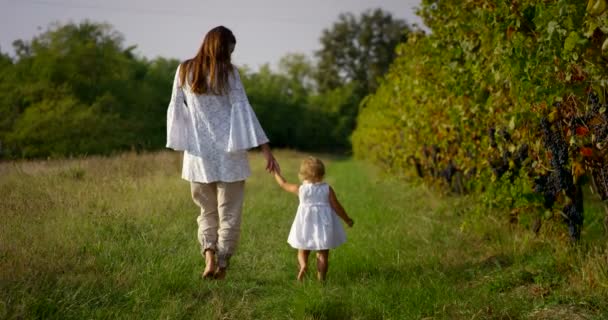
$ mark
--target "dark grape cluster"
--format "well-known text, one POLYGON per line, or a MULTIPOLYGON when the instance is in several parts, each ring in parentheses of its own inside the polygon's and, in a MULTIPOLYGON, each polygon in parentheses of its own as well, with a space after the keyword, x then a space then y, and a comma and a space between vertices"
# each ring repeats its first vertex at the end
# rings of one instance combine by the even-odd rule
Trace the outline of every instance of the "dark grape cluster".
POLYGON ((605 111, 602 113, 600 113, 602 106, 598 96, 595 92, 589 93, 589 101, 591 105, 590 111, 588 115, 591 118, 595 120, 590 123, 590 129, 595 136, 595 141, 605 141, 608 137, 608 105, 604 104, 605 111))
MULTIPOLYGON (((593 148, 595 143, 598 148, 607 148, 601 144, 608 142, 608 104, 601 105, 600 98, 596 92, 592 91, 588 94, 588 100, 590 107, 585 119, 590 132, 594 138, 592 142, 593 144, 587 147, 593 148), (602 113, 602 107, 604 108, 602 113)), ((608 165, 607 160, 604 155, 604 158, 600 157, 593 157, 589 163, 593 168, 591 177, 594 187, 602 200, 608 199, 608 165)))
POLYGON ((408 161, 414 165, 418 176, 421 178, 425 177, 424 176, 424 171, 422 165, 420 161, 417 157, 411 156, 409 158, 408 156, 408 161))
POLYGON ((600 100, 596 92, 591 92, 588 94, 588 98, 592 108, 591 107, 591 112, 596 114, 599 113, 601 107, 600 102, 600 100))
MULTIPOLYGON (((528 144, 522 144, 513 154, 508 151, 503 151, 500 158, 492 159, 489 161, 491 169, 494 175, 499 179, 508 172, 511 172, 510 179, 512 183, 517 175, 517 174, 522 167, 524 162, 528 157, 528 144), (515 166, 511 167, 510 165, 511 160, 515 166)), ((511 135, 504 129, 502 129, 499 134, 507 141, 511 141, 511 135)))
POLYGON ((541 118, 541 130, 545 147, 551 152, 551 163, 554 168, 558 168, 564 166, 568 163, 568 145, 562 136, 559 130, 552 130, 551 125, 547 118, 541 118))
POLYGON ((510 142, 511 140, 511 136, 508 131, 504 128, 499 131, 499 134, 505 141, 510 142))
POLYGON ((595 188, 598 193, 600 197, 604 201, 608 199, 608 164, 605 164, 599 168, 594 169, 592 178, 595 186, 595 188))
POLYGON ((583 205, 583 200, 582 189, 579 187, 571 202, 566 205, 563 209, 563 212, 566 217, 568 226, 569 233, 572 240, 579 240, 584 219, 583 214, 584 210, 583 205))
MULTIPOLYGON (((460 194, 465 192, 462 179, 463 177, 462 172, 450 158, 445 156, 441 149, 438 145, 424 145, 422 149, 422 157, 419 158, 412 155, 407 158, 409 164, 415 166, 417 175, 421 178, 429 177, 445 180, 453 192, 460 194), (447 161, 447 165, 443 166, 447 161)), ((457 139, 450 141, 452 145, 456 146, 460 144, 457 139)), ((469 157, 473 157, 473 153, 468 153, 469 157)), ((445 153, 449 154, 449 150, 445 153)))
POLYGON ((441 150, 438 145, 433 145, 431 149, 431 153, 432 159, 435 164, 439 162, 440 152, 441 150))
POLYGON ((604 122, 600 124, 591 126, 595 136, 595 142, 606 142, 608 139, 608 117, 604 115, 603 117, 604 122))
MULTIPOLYGON (((520 145, 514 153, 507 151, 503 151, 500 158, 489 159, 490 167, 494 176, 499 179, 508 172, 511 172, 510 178, 512 183, 517 176, 517 174, 522 167, 524 162, 528 157, 528 144, 525 143, 520 145), (510 165, 511 161, 513 162, 513 166, 510 165)), ((511 135, 505 128, 499 130, 498 135, 504 139, 505 142, 513 142, 511 135)), ((491 127, 488 132, 490 136, 490 144, 495 144, 493 147, 496 147, 495 129, 491 127)))
POLYGON ((440 176, 443 177, 450 185, 452 182, 452 180, 455 174, 458 170, 452 161, 450 161, 446 167, 440 172, 440 176))
POLYGON ((604 104, 605 111, 602 113, 600 113, 602 105, 598 96, 595 92, 591 92, 588 96, 589 102, 591 106, 590 111, 586 115, 584 119, 586 123, 589 123, 588 127, 593 134, 595 138, 595 142, 602 142, 608 140, 608 105, 604 104))
POLYGON ((556 201, 558 193, 561 189, 559 183, 554 175, 549 175, 545 175, 537 176, 534 181, 535 183, 535 191, 538 193, 543 195, 544 201, 543 205, 547 209, 551 209, 556 201))
POLYGON ((528 144, 524 144, 519 147, 514 156, 513 161, 514 159, 515 169, 516 171, 520 169, 521 168, 523 163, 528 157, 528 148, 529 150, 528 144))
MULTIPOLYGON (((431 177, 437 178, 440 173, 437 167, 441 159, 440 153, 441 149, 436 145, 429 146, 425 144, 422 149, 423 158, 422 162, 418 162, 419 166, 416 170, 420 169, 420 171, 428 171, 431 177)), ((421 176, 421 172, 418 172, 419 176, 421 176)))
POLYGON ((496 177, 498 179, 500 179, 503 175, 509 171, 509 160, 511 156, 511 153, 507 151, 504 151, 499 159, 495 159, 494 161, 490 161, 490 165, 493 173, 496 177))
POLYGON ((544 205, 547 209, 551 208, 556 201, 558 194, 563 190, 572 201, 562 209, 563 212, 566 217, 571 238, 577 241, 580 237, 580 230, 583 224, 582 189, 580 185, 575 185, 573 176, 570 170, 567 169, 569 155, 568 154, 568 145, 561 133, 559 128, 553 129, 548 119, 542 118, 540 124, 544 145, 550 153, 551 159, 551 169, 550 173, 540 176, 535 179, 535 191, 542 194, 544 198, 544 205))
POLYGON ((577 240, 580 236, 580 231, 582 223, 583 218, 581 213, 576 210, 576 206, 574 204, 570 203, 563 208, 563 212, 567 218, 567 221, 569 233, 572 239, 577 240), (577 223, 580 221, 580 224, 577 223))
POLYGON ((496 129, 493 127, 491 127, 488 131, 488 135, 490 140, 490 144, 492 148, 496 148, 497 146, 495 134, 496 133, 496 129))
POLYGON ((550 182, 554 184, 554 188, 558 188, 562 190, 566 190, 566 194, 572 194, 574 191, 574 186, 572 174, 565 167, 568 163, 568 145, 558 130, 552 130, 552 129, 547 119, 543 118, 541 121, 544 145, 551 153, 551 165, 553 170, 550 175, 550 182))

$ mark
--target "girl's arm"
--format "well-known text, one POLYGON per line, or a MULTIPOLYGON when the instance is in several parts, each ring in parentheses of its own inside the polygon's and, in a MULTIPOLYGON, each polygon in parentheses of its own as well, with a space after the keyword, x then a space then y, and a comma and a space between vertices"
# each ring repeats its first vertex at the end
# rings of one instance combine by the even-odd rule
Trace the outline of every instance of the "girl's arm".
POLYGON ((349 227, 353 226, 354 222, 347 214, 345 210, 338 200, 334 191, 332 187, 330 185, 329 190, 329 198, 330 204, 332 208, 336 213, 349 227))
POLYGON ((288 183, 282 176, 278 171, 274 171, 274 175, 275 179, 281 188, 291 193, 293 193, 297 195, 299 192, 299 185, 288 183))

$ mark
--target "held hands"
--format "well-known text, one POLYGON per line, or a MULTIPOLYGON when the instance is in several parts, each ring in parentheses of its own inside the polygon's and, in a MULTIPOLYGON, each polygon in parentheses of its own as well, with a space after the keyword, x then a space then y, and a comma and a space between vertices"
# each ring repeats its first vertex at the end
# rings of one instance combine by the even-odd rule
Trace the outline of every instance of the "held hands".
POLYGON ((268 144, 263 144, 261 147, 264 156, 266 160, 266 171, 270 173, 276 173, 274 172, 280 173, 280 168, 278 163, 272 154, 272 153, 268 144))
POLYGON ((346 219, 345 222, 348 226, 349 227, 353 227, 354 223, 354 219, 353 221, 350 217, 346 219))
POLYGON ((270 172, 276 174, 274 175, 279 174, 280 176, 281 172, 280 166, 277 160, 273 158, 273 170, 268 172, 270 172))

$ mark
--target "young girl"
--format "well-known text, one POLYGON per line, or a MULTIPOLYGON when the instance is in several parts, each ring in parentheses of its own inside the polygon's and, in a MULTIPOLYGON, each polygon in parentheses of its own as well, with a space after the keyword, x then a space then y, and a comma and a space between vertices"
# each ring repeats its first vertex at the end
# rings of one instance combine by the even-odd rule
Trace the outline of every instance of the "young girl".
POLYGON ((339 217, 351 228, 354 222, 347 214, 330 186, 322 181, 325 173, 324 163, 315 157, 309 157, 301 163, 299 174, 302 185, 298 185, 287 183, 278 170, 274 172, 275 179, 284 190, 298 195, 300 201, 295 218, 288 237, 288 242, 293 248, 298 249, 299 272, 297 278, 301 282, 307 270, 307 260, 311 250, 317 251, 317 277, 320 281, 324 281, 328 268, 328 262, 329 250, 338 246, 346 241, 345 232, 338 218, 339 217))

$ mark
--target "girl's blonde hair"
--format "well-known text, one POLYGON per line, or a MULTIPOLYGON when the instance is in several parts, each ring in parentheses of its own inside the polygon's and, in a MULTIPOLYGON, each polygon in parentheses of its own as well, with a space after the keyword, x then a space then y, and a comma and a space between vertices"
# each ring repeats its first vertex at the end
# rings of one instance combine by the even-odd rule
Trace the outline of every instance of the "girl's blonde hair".
POLYGON ((325 173, 325 167, 322 161, 315 157, 310 156, 302 161, 298 175, 299 179, 303 181, 304 180, 312 182, 318 182, 322 181, 325 173))

